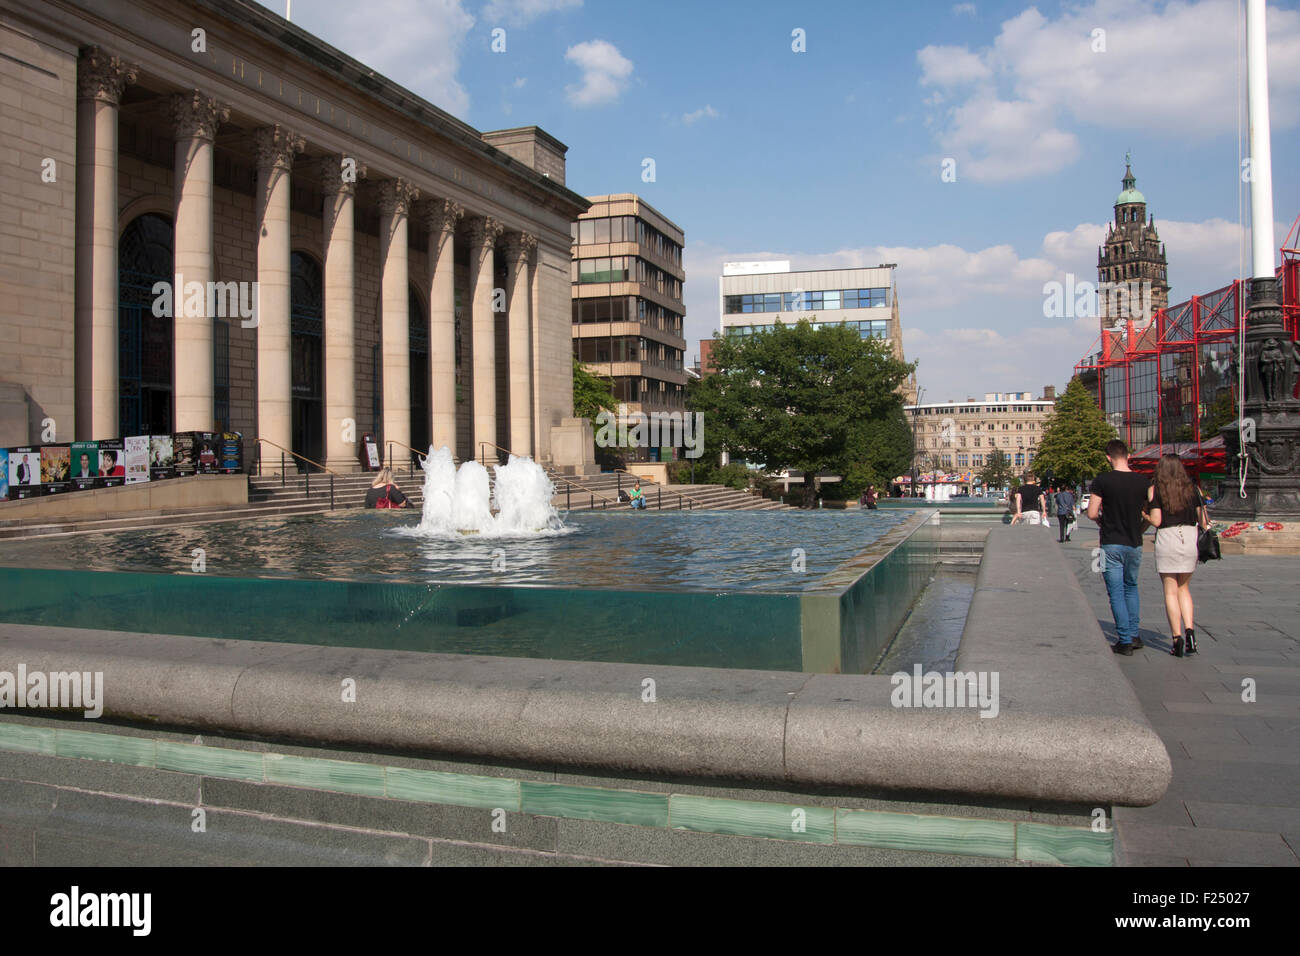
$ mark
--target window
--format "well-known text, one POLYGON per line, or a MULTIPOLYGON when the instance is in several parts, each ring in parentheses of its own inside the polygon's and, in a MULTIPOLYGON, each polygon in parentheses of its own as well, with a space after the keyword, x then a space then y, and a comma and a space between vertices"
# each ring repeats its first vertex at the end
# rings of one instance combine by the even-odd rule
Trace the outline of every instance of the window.
POLYGON ((578 225, 579 229, 578 240, 580 244, 590 244, 594 242, 595 226, 594 220, 581 220, 578 225))

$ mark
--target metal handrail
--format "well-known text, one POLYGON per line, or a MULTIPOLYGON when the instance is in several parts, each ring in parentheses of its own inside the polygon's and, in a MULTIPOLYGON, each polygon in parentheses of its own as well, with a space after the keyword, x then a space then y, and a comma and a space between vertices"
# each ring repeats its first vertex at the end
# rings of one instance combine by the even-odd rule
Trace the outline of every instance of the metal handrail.
MULTIPOLYGON (((422 452, 407 444, 398 440, 388 438, 385 442, 387 449, 387 459, 388 467, 392 468, 392 458, 391 454, 392 446, 396 444, 401 446, 420 458, 423 459, 427 457, 427 452, 422 452)), ((408 475, 413 475, 414 464, 414 458, 408 462, 408 475)))
MULTIPOLYGON (((265 442, 282 451, 282 473, 283 471, 283 454, 286 453, 294 458, 315 466, 325 472, 337 475, 338 473, 322 464, 284 447, 271 440, 259 437, 253 439, 257 443, 265 442)), ((259 477, 260 475, 260 454, 259 456, 259 477)))
POLYGON ((483 446, 488 446, 500 451, 505 452, 507 456, 513 456, 520 457, 510 449, 499 446, 491 442, 483 441, 478 441, 478 445, 481 461, 479 462, 486 467, 487 463, 486 455, 483 451, 483 446))
MULTIPOLYGON (((326 466, 282 446, 269 439, 257 437, 254 442, 266 442, 281 451, 281 488, 286 487, 286 481, 287 471, 285 457, 286 453, 292 457, 314 465, 330 475, 329 484, 330 510, 335 510, 335 486, 334 479, 339 474, 326 466)), ((310 470, 304 470, 304 493, 310 500, 310 470)), ((260 450, 257 459, 257 467, 258 477, 262 477, 260 450)))
MULTIPOLYGON (((703 508, 703 502, 694 498, 689 494, 676 491, 670 491, 670 494, 675 494, 679 499, 679 511, 680 509, 680 500, 683 499, 691 503, 691 511, 695 503, 699 503, 703 508)), ((626 474, 637 480, 642 480, 639 476, 625 469, 615 467, 610 470, 616 473, 626 474)), ((657 482, 651 482, 661 491, 666 486, 657 482)), ((617 487, 621 492, 621 481, 617 487)))

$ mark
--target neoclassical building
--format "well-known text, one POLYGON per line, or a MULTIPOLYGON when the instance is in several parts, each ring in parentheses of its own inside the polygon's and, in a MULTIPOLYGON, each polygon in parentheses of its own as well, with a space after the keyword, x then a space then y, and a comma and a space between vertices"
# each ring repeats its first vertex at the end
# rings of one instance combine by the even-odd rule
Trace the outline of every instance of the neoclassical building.
POLYGON ((0 300, 2 444, 22 444, 53 421, 58 442, 176 431, 238 430, 266 468, 278 469, 283 448, 339 471, 356 467, 359 436, 372 431, 404 459, 408 449, 448 444, 461 459, 511 451, 551 462, 551 430, 571 415, 570 225, 590 204, 565 186, 565 146, 536 127, 480 133, 255 3, 229 0, 0 0, 0 178, 0 300), (17 438, 17 402, 26 402, 27 434, 17 438))

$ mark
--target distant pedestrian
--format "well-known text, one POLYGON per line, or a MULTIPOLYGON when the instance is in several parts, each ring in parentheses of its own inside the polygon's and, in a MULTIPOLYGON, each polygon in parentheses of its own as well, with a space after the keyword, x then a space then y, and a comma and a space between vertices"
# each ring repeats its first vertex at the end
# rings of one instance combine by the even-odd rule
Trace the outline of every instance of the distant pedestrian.
POLYGON ((1070 540, 1074 522, 1075 496, 1073 491, 1067 485, 1063 485, 1053 496, 1056 508, 1058 524, 1060 529, 1059 542, 1063 543, 1070 540))
POLYGON ((1054 493, 1057 489, 1055 483, 1050 480, 1046 480, 1042 486, 1043 490, 1044 504, 1045 508, 1044 513, 1048 519, 1056 517, 1056 511, 1054 493))
POLYGON ((1133 472, 1128 465, 1128 449, 1123 441, 1116 439, 1108 442, 1105 453, 1113 469, 1098 476, 1091 484, 1088 517, 1099 524, 1103 575, 1117 631, 1117 641, 1111 650, 1122 655, 1131 655, 1133 649, 1144 646, 1139 635, 1140 603, 1137 584, 1142 555, 1143 513, 1146 509, 1149 480, 1144 476, 1133 472))
POLYGON ((1208 516, 1197 488, 1188 476, 1179 455, 1163 455, 1157 464, 1149 493, 1149 521, 1156 529, 1155 552, 1156 568, 1162 582, 1166 611, 1172 636, 1171 654, 1178 657, 1197 652, 1193 616, 1194 610, 1189 583, 1198 561, 1197 530, 1208 527, 1208 516))
MULTIPOLYGON (((1014 515, 1030 525, 1040 525, 1047 526, 1044 510, 1043 500, 1044 496, 1042 489, 1036 484, 1034 474, 1030 472, 1025 474, 1022 484, 1016 489, 1014 515)), ((1019 523, 1019 519, 1013 518, 1013 523, 1019 523)))
POLYGON ((877 498, 878 496, 873 484, 869 484, 863 493, 862 502, 868 510, 877 510, 877 498))

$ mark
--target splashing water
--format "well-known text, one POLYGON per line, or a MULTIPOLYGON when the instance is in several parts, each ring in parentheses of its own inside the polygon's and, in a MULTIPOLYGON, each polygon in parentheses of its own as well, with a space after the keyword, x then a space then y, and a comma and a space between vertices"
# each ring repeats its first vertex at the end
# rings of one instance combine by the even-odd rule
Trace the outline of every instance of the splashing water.
POLYGON ((423 514, 419 526, 394 530, 423 537, 465 534, 494 537, 563 533, 567 530, 551 503, 555 488, 544 470, 530 458, 511 456, 505 465, 495 465, 495 497, 497 513, 492 511, 492 492, 486 467, 475 461, 465 461, 456 469, 450 449, 445 446, 435 451, 432 447, 424 462, 423 514))

